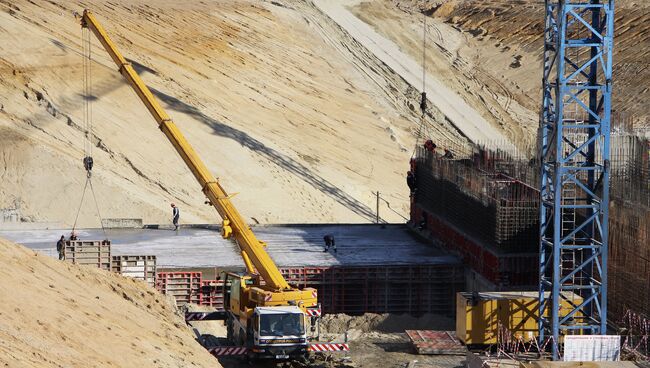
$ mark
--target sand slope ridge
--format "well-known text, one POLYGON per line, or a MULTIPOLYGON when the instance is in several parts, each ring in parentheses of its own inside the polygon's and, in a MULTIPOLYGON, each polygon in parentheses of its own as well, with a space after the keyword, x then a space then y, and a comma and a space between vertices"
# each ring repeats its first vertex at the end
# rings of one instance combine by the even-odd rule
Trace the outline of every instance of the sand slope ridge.
MULTIPOLYGON (((38 2, 0 0, 0 149, 0 209, 19 207, 20 217, 28 221, 73 224, 85 179, 82 162, 85 140, 81 31, 72 14, 90 7, 125 57, 129 60, 210 169, 230 193, 239 193, 233 200, 248 222, 369 222, 374 220, 375 191, 379 190, 401 216, 408 214, 408 191, 404 177, 415 140, 413 132, 418 126, 417 115, 404 105, 398 110, 384 92, 322 38, 298 10, 257 1, 224 1, 186 4, 167 0, 38 2)), ((93 146, 95 189, 104 218, 142 218, 145 223, 171 223, 170 201, 181 207, 181 223, 220 222, 215 210, 203 204, 205 199, 198 184, 97 40, 92 36, 93 119, 93 146)), ((82 208, 78 226, 89 227, 99 226, 92 202, 82 208)), ((383 206, 381 216, 389 221, 402 221, 402 217, 383 206)))
POLYGON ((218 367, 220 363, 195 341, 191 330, 185 326, 183 319, 161 294, 138 281, 96 269, 64 263, 34 252, 23 247, 0 239, 0 346, 0 366, 9 367, 218 367))

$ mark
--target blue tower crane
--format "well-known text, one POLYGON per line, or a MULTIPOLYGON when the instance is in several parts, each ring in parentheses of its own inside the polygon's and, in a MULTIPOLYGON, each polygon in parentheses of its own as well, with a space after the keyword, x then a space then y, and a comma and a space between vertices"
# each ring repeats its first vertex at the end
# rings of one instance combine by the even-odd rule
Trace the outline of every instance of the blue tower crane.
POLYGON ((560 336, 570 334, 606 334, 607 310, 607 279, 610 121, 612 86, 612 53, 614 29, 614 0, 545 0, 545 37, 543 87, 543 102, 540 120, 541 189, 540 224, 539 336, 541 341, 551 336, 554 361, 560 357, 560 336))

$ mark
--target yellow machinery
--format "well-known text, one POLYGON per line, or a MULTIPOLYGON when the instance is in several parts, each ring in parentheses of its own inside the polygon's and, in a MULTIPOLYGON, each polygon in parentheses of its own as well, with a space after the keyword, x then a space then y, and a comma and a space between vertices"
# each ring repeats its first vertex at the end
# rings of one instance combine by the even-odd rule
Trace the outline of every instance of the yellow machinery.
MULTIPOLYGON (((456 334, 459 340, 468 345, 489 345, 499 343, 499 333, 506 333, 511 338, 528 342, 537 337, 538 333, 538 319, 539 297, 538 292, 461 292, 457 294, 456 307, 456 334)), ((582 303, 582 298, 575 294, 567 295, 567 300, 563 299, 562 307, 560 311, 560 316, 566 316, 571 310, 569 299, 576 305, 582 303)))
MULTIPOLYGON (((230 197, 202 161, 172 120, 167 114, 127 60, 123 57, 98 21, 88 9, 80 17, 81 26, 93 32, 118 67, 119 71, 133 89, 152 115, 159 127, 175 148, 199 183, 210 204, 215 208, 223 220, 222 233, 223 238, 232 238, 238 245, 247 270, 246 274, 227 273, 225 283, 228 287, 225 303, 229 338, 236 343, 246 346, 259 356, 278 358, 307 354, 307 345, 305 329, 306 322, 310 320, 308 309, 318 308, 316 289, 311 288, 297 289, 290 286, 264 248, 266 244, 258 239, 231 202, 230 197)), ((311 319, 312 327, 316 323, 311 319)))

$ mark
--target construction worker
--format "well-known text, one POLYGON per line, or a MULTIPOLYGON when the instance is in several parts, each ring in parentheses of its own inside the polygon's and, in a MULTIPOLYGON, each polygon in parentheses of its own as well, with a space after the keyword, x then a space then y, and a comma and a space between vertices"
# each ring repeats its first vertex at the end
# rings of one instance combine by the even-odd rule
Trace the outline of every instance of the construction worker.
POLYGON ((78 240, 78 237, 76 233, 74 232, 76 231, 72 231, 69 238, 70 241, 74 241, 78 240))
POLYGON ((59 255, 59 260, 64 260, 64 254, 65 242, 65 238, 63 234, 57 243, 56 246, 57 251, 59 255))
POLYGON ((329 234, 328 234, 324 236, 325 247, 324 252, 328 252, 331 246, 332 247, 333 247, 335 253, 337 253, 337 249, 335 243, 335 241, 333 235, 329 234))
POLYGON ((177 231, 179 227, 179 223, 180 213, 179 208, 173 203, 171 204, 172 210, 173 224, 175 228, 174 227, 174 231, 177 231))
POLYGON ((437 147, 437 145, 430 139, 424 143, 424 148, 428 151, 430 152, 434 152, 437 147))
POLYGON ((408 170, 406 180, 407 178, 407 184, 410 189, 410 191, 411 195, 415 193, 416 189, 416 178, 412 171, 409 171, 408 170))

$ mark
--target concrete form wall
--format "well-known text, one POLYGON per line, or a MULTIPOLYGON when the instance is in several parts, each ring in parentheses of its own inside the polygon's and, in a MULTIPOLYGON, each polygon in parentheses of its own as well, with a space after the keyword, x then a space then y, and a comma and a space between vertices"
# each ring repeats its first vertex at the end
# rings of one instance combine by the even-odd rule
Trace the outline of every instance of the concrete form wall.
POLYGON ((539 194, 536 189, 501 173, 485 171, 489 169, 471 160, 450 160, 424 150, 419 152, 415 169, 417 184, 414 200, 421 208, 443 219, 483 244, 505 252, 528 252, 537 250, 539 221, 539 194))

